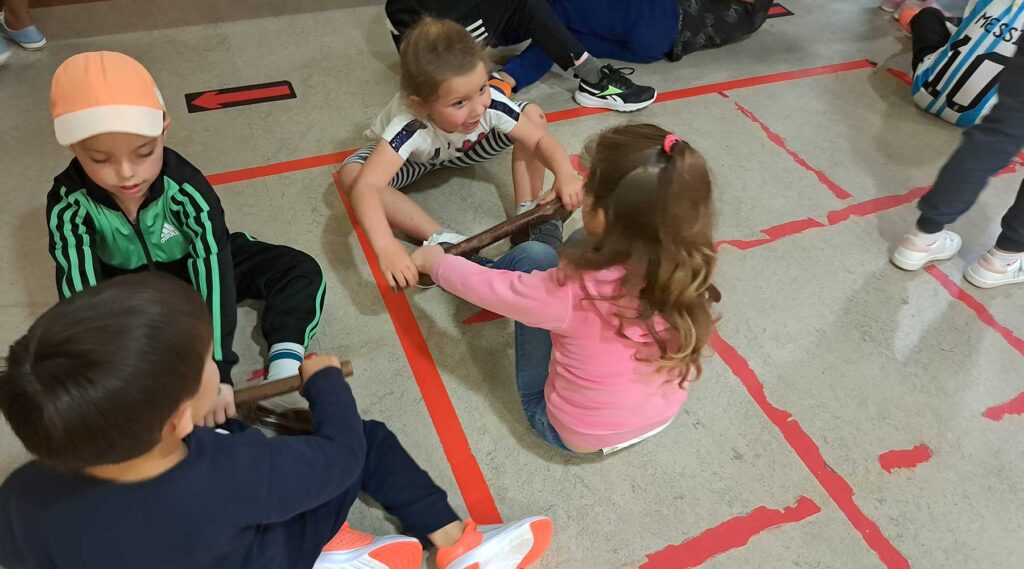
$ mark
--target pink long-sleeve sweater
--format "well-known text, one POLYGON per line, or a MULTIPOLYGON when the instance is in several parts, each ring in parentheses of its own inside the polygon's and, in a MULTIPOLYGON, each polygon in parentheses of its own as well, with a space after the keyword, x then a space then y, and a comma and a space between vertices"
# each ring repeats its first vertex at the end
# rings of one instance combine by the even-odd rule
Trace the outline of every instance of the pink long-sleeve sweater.
MULTIPOLYGON (((549 419, 567 445, 576 449, 596 449, 614 446, 648 433, 673 419, 688 395, 676 378, 643 361, 657 358, 658 349, 645 326, 634 320, 623 320, 619 314, 636 314, 637 299, 589 300, 595 297, 612 297, 620 292, 625 268, 617 267, 583 273, 582 278, 560 278, 560 269, 527 273, 488 269, 456 256, 446 255, 435 263, 431 275, 434 281, 446 290, 476 305, 527 325, 551 331, 552 350, 545 396, 549 419)), ((656 317, 653 324, 658 331, 668 328, 663 319, 656 317)))

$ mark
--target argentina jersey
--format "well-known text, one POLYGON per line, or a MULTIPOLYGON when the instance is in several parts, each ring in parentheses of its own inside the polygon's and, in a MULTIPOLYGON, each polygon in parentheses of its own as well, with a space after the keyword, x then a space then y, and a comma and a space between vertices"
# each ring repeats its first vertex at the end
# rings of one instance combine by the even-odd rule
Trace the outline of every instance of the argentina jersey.
POLYGON ((923 109, 951 123, 963 126, 972 126, 983 118, 995 103, 999 78, 1005 66, 1014 55, 1024 30, 1024 0, 973 0, 967 9, 963 21, 945 46, 925 58, 915 72, 911 90, 915 103, 923 109))

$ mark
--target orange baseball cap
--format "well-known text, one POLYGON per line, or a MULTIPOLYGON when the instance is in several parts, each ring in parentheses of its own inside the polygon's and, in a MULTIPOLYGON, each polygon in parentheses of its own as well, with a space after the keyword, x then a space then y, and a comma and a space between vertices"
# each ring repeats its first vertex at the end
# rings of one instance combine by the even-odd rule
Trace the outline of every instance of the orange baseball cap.
POLYGON ((127 133, 150 137, 157 137, 163 132, 165 112, 164 101, 152 76, 139 62, 124 54, 113 52, 86 52, 68 58, 55 72, 51 87, 51 110, 57 142, 63 146, 68 146, 96 135, 108 133, 127 133))

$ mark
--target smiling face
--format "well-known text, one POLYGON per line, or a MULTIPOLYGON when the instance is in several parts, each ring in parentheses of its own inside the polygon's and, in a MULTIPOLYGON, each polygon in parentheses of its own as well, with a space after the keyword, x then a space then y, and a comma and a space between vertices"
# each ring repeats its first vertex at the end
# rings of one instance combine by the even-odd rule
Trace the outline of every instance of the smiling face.
POLYGON ((468 73, 450 78, 442 84, 435 99, 426 105, 419 101, 413 103, 423 108, 432 123, 439 128, 450 133, 459 132, 470 135, 479 125, 481 119, 491 103, 491 97, 486 66, 481 62, 474 70, 468 73))
POLYGON ((146 137, 133 134, 117 133, 108 133, 94 136, 71 146, 72 151, 78 159, 86 173, 91 179, 111 194, 118 203, 141 203, 162 168, 164 143, 162 135, 157 137, 146 137))

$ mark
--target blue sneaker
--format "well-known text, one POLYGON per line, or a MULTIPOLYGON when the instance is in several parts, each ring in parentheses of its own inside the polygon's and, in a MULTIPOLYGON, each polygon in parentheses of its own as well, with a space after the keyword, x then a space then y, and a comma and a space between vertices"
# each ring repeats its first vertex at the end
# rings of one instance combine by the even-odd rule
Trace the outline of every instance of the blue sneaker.
POLYGON ((8 48, 5 41, 0 40, 0 67, 11 57, 12 53, 8 48))
POLYGON ((44 48, 47 42, 45 37, 39 29, 35 26, 30 26, 24 29, 15 31, 9 29, 6 25, 4 18, 4 13, 0 10, 0 33, 18 44, 23 48, 27 50, 40 50, 44 48))

